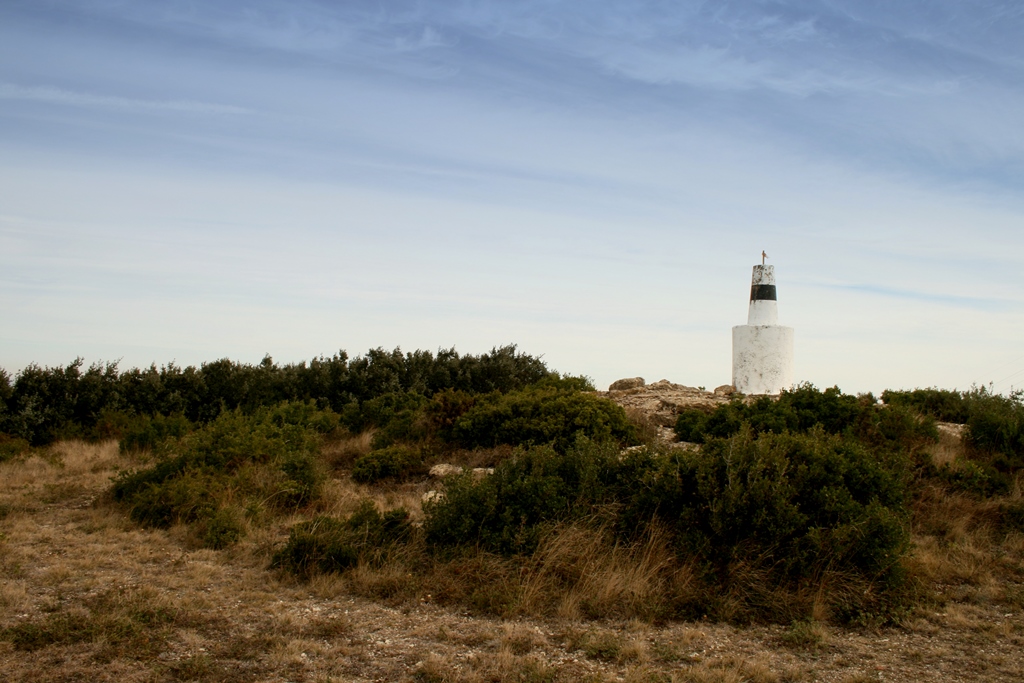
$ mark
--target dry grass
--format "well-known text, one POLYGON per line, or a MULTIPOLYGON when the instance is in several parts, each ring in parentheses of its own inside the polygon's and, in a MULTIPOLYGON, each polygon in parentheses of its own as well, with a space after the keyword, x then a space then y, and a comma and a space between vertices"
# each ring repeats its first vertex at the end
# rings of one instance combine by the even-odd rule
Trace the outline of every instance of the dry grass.
POLYGON ((950 493, 938 487, 928 487, 918 496, 914 517, 913 549, 908 562, 910 574, 930 590, 935 600, 941 601, 951 598, 976 602, 1014 602, 1018 586, 1024 581, 1024 534, 1003 529, 1000 520, 1000 509, 1006 500, 979 501, 963 494, 950 493))
POLYGON ((990 506, 937 491, 923 502, 931 520, 915 529, 914 575, 938 587, 938 597, 900 628, 863 631, 821 626, 740 628, 715 623, 655 623, 664 595, 688 596, 694 577, 671 556, 657 530, 634 546, 616 545, 595 528, 571 525, 558 529, 525 565, 482 554, 421 565, 425 557, 415 549, 378 569, 364 564, 344 574, 318 576, 306 584, 265 568, 293 524, 323 510, 346 515, 365 494, 390 507, 397 502, 418 510, 418 489, 359 487, 339 475, 318 506, 253 527, 242 542, 226 550, 196 549, 186 529, 147 530, 130 523, 103 495, 114 472, 137 463, 118 453, 115 443, 92 445, 68 442, 18 462, 0 463, 0 670, 5 681, 372 681, 782 681, 953 680, 969 669, 977 682, 1011 680, 1024 666, 1023 537, 1000 531, 990 506), (505 620, 467 614, 466 604, 510 616, 505 620))
POLYGON ((414 675, 414 679, 426 683, 533 683, 580 680, 553 667, 534 656, 526 656, 518 655, 505 647, 494 653, 485 653, 461 661, 436 655, 432 655, 419 665, 414 675))
POLYGON ((965 457, 965 449, 963 441, 964 425, 948 423, 938 423, 937 428, 939 439, 937 443, 927 449, 935 466, 949 465, 965 457))
POLYGON ((675 568, 674 558, 663 534, 654 527, 641 542, 632 546, 611 543, 603 530, 579 525, 571 525, 551 533, 535 554, 534 559, 523 575, 512 611, 535 615, 554 614, 567 619, 578 619, 583 617, 656 618, 665 608, 664 602, 671 589, 684 592, 693 581, 688 568, 675 568))
POLYGON ((369 430, 357 435, 328 440, 321 450, 326 465, 333 469, 349 469, 357 458, 370 452, 372 448, 371 444, 374 434, 374 430, 369 430))

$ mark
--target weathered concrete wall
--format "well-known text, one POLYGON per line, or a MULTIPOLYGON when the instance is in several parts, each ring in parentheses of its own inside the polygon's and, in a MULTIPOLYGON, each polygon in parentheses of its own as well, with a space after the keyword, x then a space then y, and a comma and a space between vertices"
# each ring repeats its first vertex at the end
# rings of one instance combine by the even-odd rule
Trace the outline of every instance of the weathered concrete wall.
POLYGON ((757 326, 746 325, 733 327, 733 384, 738 392, 746 394, 777 394, 793 385, 794 377, 793 361, 794 331, 792 327, 776 326, 757 326))

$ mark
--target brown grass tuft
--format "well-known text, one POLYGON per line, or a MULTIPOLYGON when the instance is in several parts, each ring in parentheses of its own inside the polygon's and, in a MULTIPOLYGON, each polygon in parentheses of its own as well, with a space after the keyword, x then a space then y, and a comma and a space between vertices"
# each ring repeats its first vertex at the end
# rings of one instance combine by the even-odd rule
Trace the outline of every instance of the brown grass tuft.
POLYGON ((963 438, 964 425, 948 423, 936 423, 939 438, 938 442, 926 449, 931 458, 934 465, 939 466, 952 464, 956 461, 965 457, 965 450, 963 438))
POLYGON ((699 663, 684 671, 680 680, 690 683, 776 683, 780 682, 780 676, 773 671, 767 662, 762 659, 749 660, 739 657, 728 655, 723 657, 699 663))
POLYGON ((653 527, 641 542, 634 545, 624 545, 610 542, 606 531, 581 525, 570 525, 552 532, 538 549, 523 575, 513 611, 526 614, 556 614, 563 618, 657 618, 667 607, 665 601, 670 588, 687 591, 692 578, 687 568, 670 570, 674 565, 674 558, 663 533, 653 527))
POLYGON ((356 459, 372 451, 372 441, 374 434, 374 430, 368 430, 357 435, 328 440, 322 447, 321 452, 324 461, 331 469, 350 469, 356 459))
POLYGON ((553 667, 532 655, 518 655, 506 648, 501 648, 495 653, 482 653, 463 662, 451 658, 432 654, 418 666, 414 674, 414 680, 426 683, 554 683, 579 680, 572 673, 553 667))

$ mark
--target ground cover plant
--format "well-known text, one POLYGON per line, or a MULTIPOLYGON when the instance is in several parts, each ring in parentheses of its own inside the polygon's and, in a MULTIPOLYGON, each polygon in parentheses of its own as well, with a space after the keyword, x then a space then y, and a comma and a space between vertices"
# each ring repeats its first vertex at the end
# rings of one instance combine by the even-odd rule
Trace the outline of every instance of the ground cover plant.
MULTIPOLYGON (((512 352, 478 388, 407 380, 430 372, 368 371, 377 360, 362 362, 362 398, 333 407, 315 398, 219 407, 206 413, 95 411, 98 426, 120 433, 120 444, 78 475, 68 471, 65 441, 43 447, 13 433, 0 437, 0 462, 11 489, 0 502, 0 534, 14 533, 31 510, 64 505, 77 516, 87 489, 95 515, 128 519, 121 533, 140 534, 230 564, 239 558, 276 585, 341 599, 365 598, 402 611, 426 606, 512 618, 628 620, 657 625, 681 621, 778 624, 774 642, 791 651, 828 651, 833 627, 896 625, 926 633, 939 618, 981 623, 973 614, 1014 614, 1024 608, 1024 512, 1020 468, 1021 397, 974 392, 885 392, 883 400, 802 386, 776 399, 739 399, 714 410, 681 412, 676 428, 684 443, 663 443, 632 423, 621 407, 590 392, 587 381, 558 375, 512 352), (442 481, 426 475, 439 462, 454 463, 442 481)), ((48 608, 25 620, 3 620, 0 645, 20 652, 89 647, 105 656, 165 657, 176 634, 223 629, 192 609, 173 611, 155 594, 126 603, 92 590, 68 602, 55 592, 48 608)), ((564 647, 604 666, 635 668, 634 676, 681 661, 658 642, 618 636, 566 635, 564 647)), ((498 675, 498 659, 468 670, 435 657, 416 669, 420 678, 498 675)), ((166 670, 173 679, 224 678, 220 663, 196 653, 166 670)), ((525 675, 549 670, 510 640, 506 657, 525 675)), ((13 581, 27 572, 21 547, 0 560, 0 570, 13 581)), ((381 368, 413 367, 426 356, 384 354, 381 368)), ((23 599, 6 588, 0 598, 12 605, 23 599)), ((5 374, 4 396, 12 398, 14 385, 5 374)), ((992 638, 1013 637, 1013 630, 992 632, 992 638)), ((66 367, 54 375, 73 384, 66 367)))
POLYGON ((274 510, 289 510, 304 505, 317 497, 325 473, 317 459, 321 437, 337 428, 339 416, 328 410, 318 410, 313 403, 285 402, 271 408, 262 408, 249 415, 236 411, 226 412, 206 425, 179 437, 169 433, 154 445, 153 464, 122 472, 115 480, 111 491, 113 499, 126 507, 132 519, 145 525, 167 528, 175 524, 195 524, 199 539, 208 547, 221 548, 237 541, 243 533, 246 522, 258 523, 274 510))
POLYGON ((122 451, 142 453, 146 464, 120 473, 110 493, 137 523, 164 528, 185 523, 198 542, 215 549, 236 543, 251 527, 265 525, 268 518, 314 503, 329 467, 321 451, 325 442, 372 430, 372 450, 355 458, 350 475, 360 483, 406 479, 426 473, 425 459, 473 440, 514 446, 527 441, 568 443, 578 434, 632 440, 632 429, 620 407, 582 392, 593 387, 583 378, 563 377, 509 346, 478 357, 457 355, 454 351, 401 353, 374 350, 349 362, 346 355, 280 368, 267 359, 257 367, 221 361, 183 370, 173 366, 119 372, 115 364, 95 365, 82 373, 80 359, 63 368, 27 367, 12 384, 5 373, 3 427, 28 438, 4 434, 3 457, 12 457, 35 442, 45 444, 60 435, 119 436, 122 451), (503 418, 504 411, 512 411, 519 422, 503 418))
MULTIPOLYGON (((492 475, 481 478, 469 472, 447 478, 442 494, 423 504, 424 522, 403 536, 404 560, 429 574, 478 572, 466 568, 475 561, 489 566, 464 598, 488 610, 511 615, 528 604, 551 613, 561 608, 558 594, 539 602, 530 592, 576 594, 576 587, 589 580, 586 570, 546 567, 547 579, 524 583, 517 580, 530 566, 607 552, 645 558, 636 582, 624 582, 614 597, 581 596, 581 610, 593 616, 790 620, 815 615, 839 620, 893 618, 909 604, 903 561, 909 545, 908 460, 897 456, 878 461, 866 448, 817 429, 807 434, 767 434, 755 439, 749 432, 709 443, 702 451, 643 447, 622 453, 616 444, 580 438, 567 450, 547 446, 523 448, 498 464, 492 475)), ((292 538, 286 551, 294 555, 299 539, 292 538)))
MULTIPOLYGON (((559 610, 558 598, 540 602, 527 594, 552 590, 514 577, 530 576, 540 557, 557 544, 570 557, 559 537, 573 537, 593 551, 623 548, 635 555, 641 547, 657 568, 644 574, 644 601, 604 600, 606 612, 583 597, 582 612, 606 616, 791 620, 824 619, 873 623, 902 619, 924 596, 910 556, 915 518, 927 496, 954 494, 958 483, 930 458, 940 439, 934 418, 908 405, 881 404, 871 396, 852 396, 804 385, 773 400, 735 401, 714 411, 680 414, 680 435, 701 443, 701 448, 649 445, 623 453, 620 442, 577 437, 572 446, 554 439, 544 446, 526 445, 498 464, 493 475, 482 479, 467 473, 447 478, 442 491, 423 505, 423 524, 408 536, 404 562, 438 572, 480 573, 481 587, 453 590, 449 594, 502 614, 513 614, 529 603, 533 609, 559 610)), ((1018 498, 984 500, 997 527, 1012 536, 1022 514, 1018 498)), ((549 582, 572 594, 582 579, 565 580, 574 570, 548 568, 549 582)), ((971 455, 964 455, 955 466, 971 472, 971 455)), ((448 421, 455 434, 461 418, 448 421)), ((515 425, 512 411, 502 414, 515 425)))
MULTIPOLYGON (((267 359, 255 368, 219 361, 197 369, 118 372, 115 366, 24 371, 12 382, 4 375, 5 423, 38 440, 66 431, 119 431, 122 451, 138 460, 114 479, 110 499, 142 526, 187 528, 192 543, 212 549, 225 548, 289 515, 303 516, 270 564, 308 580, 320 572, 407 570, 411 581, 391 594, 413 594, 445 573, 463 573, 466 585, 434 590, 437 599, 466 602, 507 615, 525 609, 664 618, 789 621, 825 618, 838 622, 896 620, 920 597, 907 567, 914 513, 938 496, 963 495, 978 503, 1004 536, 1024 528, 1024 507, 1019 501, 1021 396, 994 396, 984 392, 885 392, 883 400, 804 385, 774 398, 736 399, 711 411, 682 411, 675 426, 679 439, 699 446, 640 442, 640 432, 619 406, 590 392, 589 382, 552 373, 539 361, 507 347, 482 356, 372 351, 363 357, 311 363, 321 374, 333 368, 335 384, 322 383, 315 398, 277 400, 317 375, 303 365, 278 368, 267 359), (413 486, 441 459, 472 461, 498 445, 506 448, 490 476, 452 475, 413 513, 368 502, 342 516, 324 514, 323 485, 338 474, 368 487, 413 486), (646 560, 636 585, 600 598, 580 592, 588 580, 568 539, 622 562, 646 560), (928 454, 938 440, 937 417, 966 420, 965 457, 938 464, 928 454), (239 393, 211 409, 160 393, 184 376, 198 385, 239 393), (338 440, 351 440, 368 433, 365 448, 343 462, 327 455, 338 440), (134 387, 139 397, 130 411, 117 411, 116 398, 98 399, 112 387, 134 387), (45 411, 24 409, 58 393, 66 399, 45 411), (538 594, 574 594, 575 607, 538 594)), ((32 440, 12 433, 2 440, 6 459, 30 452, 32 440)))
POLYGON ((1019 391, 1006 396, 992 394, 983 387, 964 392, 933 389, 919 389, 911 391, 885 391, 882 398, 889 405, 911 407, 935 419, 964 424, 965 457, 958 462, 939 463, 937 474, 949 485, 956 489, 982 497, 1010 494, 1019 483, 1019 474, 1024 468, 1024 393, 1019 391))
POLYGON ((538 358, 518 352, 513 344, 477 356, 458 354, 453 348, 436 352, 372 349, 364 355, 350 358, 346 352, 279 367, 269 356, 256 366, 224 359, 183 368, 171 363, 164 366, 120 371, 116 363, 98 363, 85 368, 80 358, 63 367, 44 368, 33 364, 23 369, 12 379, 6 371, 0 372, 0 433, 23 439, 34 445, 45 445, 61 438, 107 439, 121 438, 123 425, 136 416, 181 416, 194 423, 207 423, 226 411, 240 410, 246 413, 285 401, 314 402, 321 409, 329 408, 343 416, 343 423, 355 432, 370 427, 381 429, 418 400, 449 389, 474 395, 518 390, 548 379, 593 389, 583 378, 561 378, 538 358))

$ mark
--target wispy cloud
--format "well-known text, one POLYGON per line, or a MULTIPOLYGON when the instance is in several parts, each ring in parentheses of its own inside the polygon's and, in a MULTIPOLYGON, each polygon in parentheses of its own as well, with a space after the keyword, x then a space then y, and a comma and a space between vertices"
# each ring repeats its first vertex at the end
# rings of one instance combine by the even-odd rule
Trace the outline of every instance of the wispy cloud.
MULTIPOLYGON (((341 4, 296 0, 286 5, 254 0, 242 6, 200 4, 182 0, 125 6, 85 1, 73 4, 78 11, 188 38, 201 37, 228 48, 234 46, 306 55, 333 63, 355 62, 419 78, 449 77, 487 57, 482 47, 526 42, 557 60, 583 60, 599 71, 652 85, 677 85, 718 90, 768 90, 803 98, 816 93, 878 93, 884 95, 944 94, 957 90, 959 66, 984 54, 1005 64, 1024 62, 1022 50, 1009 48, 1006 39, 1020 23, 1020 12, 1005 3, 977 9, 955 27, 901 7, 883 11, 849 2, 823 3, 795 0, 771 3, 681 1, 672 3, 594 2, 584 13, 570 0, 545 0, 523 3, 469 2, 456 4, 415 0, 375 3, 354 1, 341 4), (985 45, 991 36, 1000 47, 996 51, 985 45)), ((514 81, 521 78, 510 61, 503 75, 492 69, 486 73, 514 81)))
POLYGON ((860 293, 882 297, 938 304, 981 311, 1007 311, 1020 310, 1024 305, 1021 301, 983 297, 970 297, 949 294, 937 291, 925 291, 894 288, 868 284, 835 284, 819 286, 829 289, 860 293))
POLYGON ((249 109, 232 105, 186 100, 146 100, 96 94, 63 89, 50 86, 25 86, 8 83, 0 83, 0 99, 9 100, 37 102, 65 106, 144 111, 163 111, 202 114, 227 115, 241 115, 254 113, 249 109))
MULTIPOLYGON (((971 357, 1017 354, 1024 331, 1024 136, 1017 120, 1024 104, 1024 4, 991 0, 38 0, 0 3, 0 198, 5 212, 37 221, 0 229, 5 281, 39 289, 71 268, 124 310, 161 310, 141 325, 136 315, 113 315, 93 321, 96 338, 160 340, 210 292, 210 317, 236 321, 243 332, 222 327, 223 349, 252 344, 257 359, 276 345, 489 342, 522 339, 523 329, 537 329, 538 350, 578 358, 580 348, 591 348, 597 366, 572 369, 612 378, 638 373, 636 339, 650 339, 652 364, 687 383, 721 384, 707 359, 720 356, 727 374, 728 350, 721 344, 735 320, 721 309, 722 291, 735 287, 739 316, 749 266, 763 246, 792 278, 802 268, 786 314, 798 315, 808 340, 805 378, 871 389, 874 381, 944 382, 976 377, 971 357), (585 338, 559 338, 551 307, 588 318, 585 338), (708 331, 703 351, 677 353, 693 336, 664 337, 665 329, 708 331), (932 361, 944 352, 918 342, 937 330, 960 370, 932 361), (486 292, 504 302, 498 314, 450 292, 486 292), (77 242, 37 227, 52 219, 79 224, 77 242), (912 348, 920 374, 909 374, 891 350, 904 342, 912 348), (849 280, 837 254, 860 250, 863 264, 849 280), (631 321, 621 347, 590 344, 631 321), (824 342, 820 317, 829 317, 847 340, 824 342), (181 313, 135 305, 142 296, 162 297, 181 313), (234 316, 239 301, 266 303, 266 314, 234 316), (310 312, 306 327, 280 325, 299 309, 310 312), (388 282, 386 308, 365 282, 388 282), (700 292, 679 308, 679 287, 700 292)), ((33 317, 37 307, 6 298, 3 330, 35 330, 28 341, 69 337, 33 317)), ((51 297, 53 316, 73 332, 88 298, 51 297)), ((183 334, 182 345, 209 350, 211 335, 183 334)))

